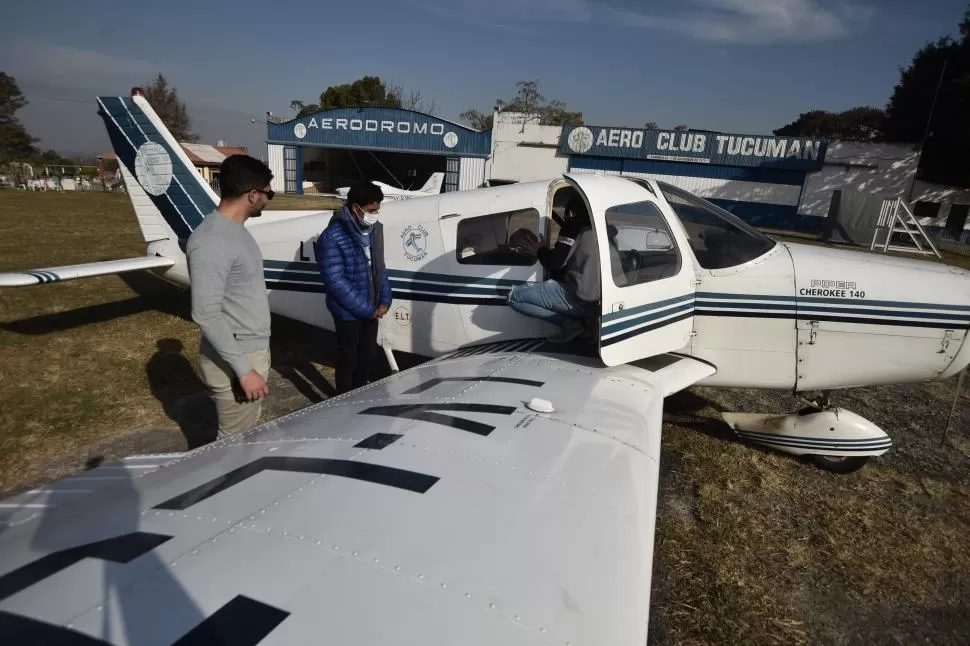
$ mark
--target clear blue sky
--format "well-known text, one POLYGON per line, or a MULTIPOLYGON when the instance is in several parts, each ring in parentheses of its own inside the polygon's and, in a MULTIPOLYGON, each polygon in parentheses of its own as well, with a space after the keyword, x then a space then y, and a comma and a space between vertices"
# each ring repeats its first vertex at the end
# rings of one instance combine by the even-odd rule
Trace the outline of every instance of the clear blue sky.
POLYGON ((858 105, 884 106, 898 80, 898 71, 924 43, 956 32, 968 0, 491 0, 359 0, 333 3, 308 0, 117 2, 92 0, 66 3, 17 2, 4 8, 0 32, 0 69, 16 77, 31 104, 18 114, 42 145, 64 151, 97 151, 111 149, 93 103, 98 94, 124 94, 161 72, 177 87, 204 142, 222 139, 264 154, 265 125, 249 123, 268 111, 289 116, 291 99, 315 101, 323 89, 370 74, 417 90, 437 102, 439 116, 454 119, 467 107, 489 111, 497 98, 511 98, 518 80, 539 78, 545 98, 563 100, 570 109, 582 111, 588 124, 642 126, 644 122, 765 135, 811 109, 841 110, 858 105))

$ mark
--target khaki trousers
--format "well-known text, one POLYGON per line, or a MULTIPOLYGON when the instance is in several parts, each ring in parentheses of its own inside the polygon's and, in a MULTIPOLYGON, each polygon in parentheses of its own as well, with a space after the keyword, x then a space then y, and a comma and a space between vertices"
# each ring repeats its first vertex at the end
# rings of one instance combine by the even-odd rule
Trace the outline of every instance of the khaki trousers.
MULTIPOLYGON (((200 347, 200 370, 203 381, 210 390, 218 415, 218 437, 223 438, 247 429, 257 424, 262 410, 262 400, 248 401, 231 367, 226 363, 203 337, 200 347)), ((270 349, 266 349, 244 354, 255 370, 268 382, 271 359, 270 349)))

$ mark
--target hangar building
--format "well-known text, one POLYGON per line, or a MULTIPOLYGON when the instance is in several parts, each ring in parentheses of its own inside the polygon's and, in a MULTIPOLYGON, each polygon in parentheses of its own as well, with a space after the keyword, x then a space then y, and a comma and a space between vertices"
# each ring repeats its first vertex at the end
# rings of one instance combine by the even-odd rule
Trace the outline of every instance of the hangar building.
POLYGON ((816 138, 749 135, 700 130, 679 131, 586 125, 561 127, 538 124, 538 115, 494 111, 492 130, 480 131, 427 114, 403 109, 359 107, 329 110, 283 122, 267 124, 268 162, 274 174, 274 189, 285 193, 332 192, 362 177, 413 190, 421 188, 433 172, 446 172, 443 191, 464 190, 489 185, 549 178, 568 172, 595 172, 654 178, 693 191, 759 227, 821 230, 835 190, 854 191, 892 198, 900 196, 914 204, 926 226, 951 229, 955 238, 968 225, 965 205, 951 211, 950 206, 970 202, 970 191, 945 190, 914 179, 919 155, 911 146, 832 141, 816 138))
POLYGON ((355 107, 328 110, 282 122, 267 124, 268 163, 274 175, 273 189, 281 192, 301 194, 307 192, 331 193, 363 177, 410 190, 420 189, 434 172, 445 172, 443 191, 461 190, 478 187, 485 181, 484 163, 490 152, 490 131, 480 132, 459 124, 411 110, 377 107, 355 107))

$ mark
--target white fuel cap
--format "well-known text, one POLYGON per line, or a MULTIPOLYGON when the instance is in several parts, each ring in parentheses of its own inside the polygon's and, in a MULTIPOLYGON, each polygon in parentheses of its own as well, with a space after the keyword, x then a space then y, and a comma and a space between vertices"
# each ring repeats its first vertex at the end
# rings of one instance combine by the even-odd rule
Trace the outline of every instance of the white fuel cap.
POLYGON ((539 398, 532 398, 527 405, 527 406, 534 411, 544 413, 552 413, 555 409, 550 401, 539 398))

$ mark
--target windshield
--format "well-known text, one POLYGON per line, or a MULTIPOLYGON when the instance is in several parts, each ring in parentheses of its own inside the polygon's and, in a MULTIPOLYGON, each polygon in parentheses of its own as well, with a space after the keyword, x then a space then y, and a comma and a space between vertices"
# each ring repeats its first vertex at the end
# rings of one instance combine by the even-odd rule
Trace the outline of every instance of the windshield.
POLYGON ((775 241, 731 213, 687 191, 665 183, 656 182, 662 193, 682 223, 691 247, 700 265, 706 269, 718 269, 739 266, 764 254, 775 246, 775 241))

